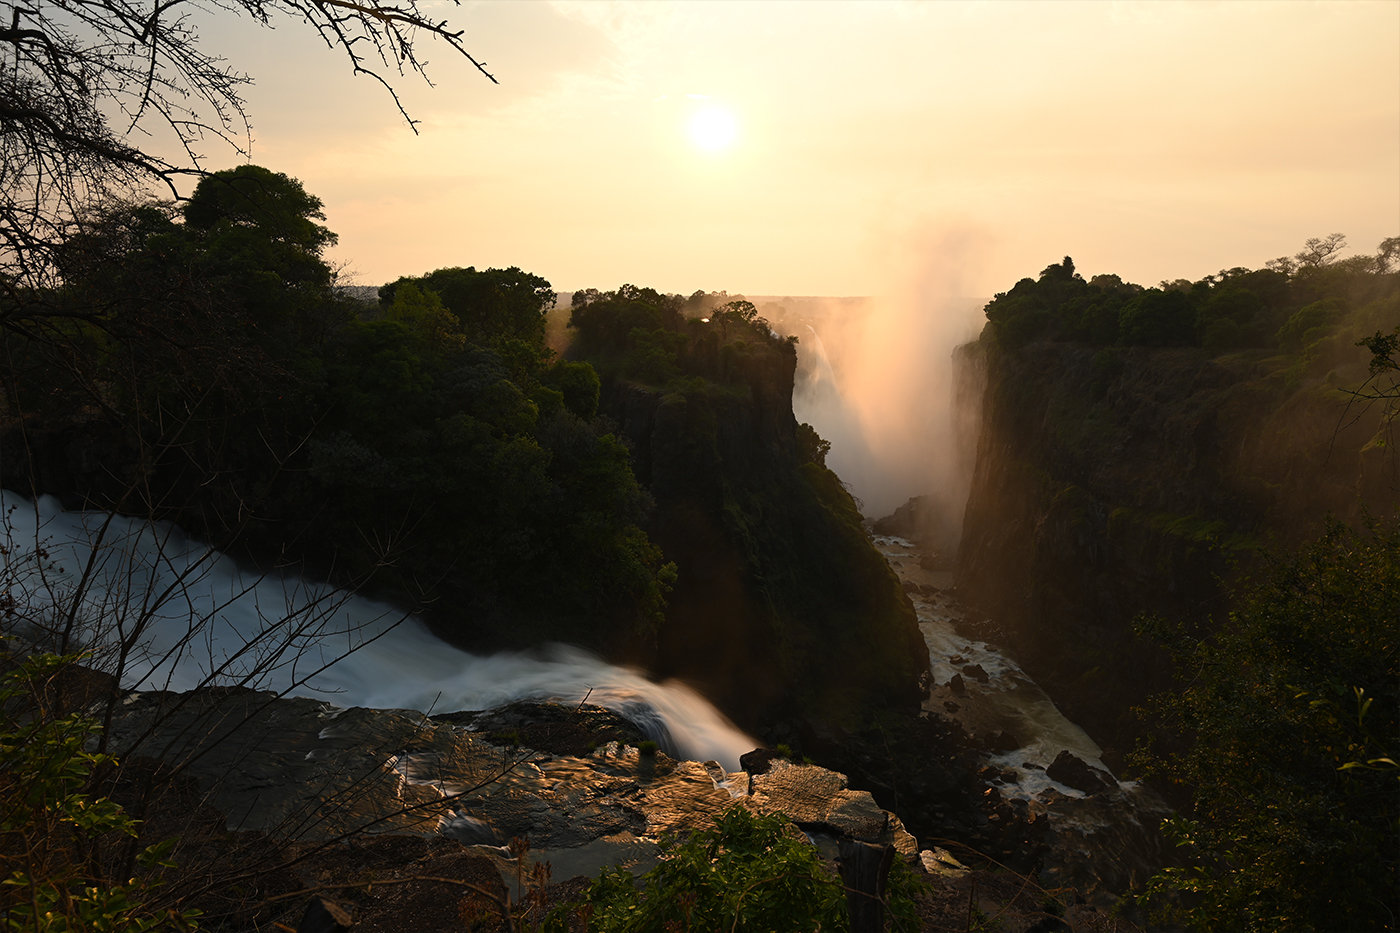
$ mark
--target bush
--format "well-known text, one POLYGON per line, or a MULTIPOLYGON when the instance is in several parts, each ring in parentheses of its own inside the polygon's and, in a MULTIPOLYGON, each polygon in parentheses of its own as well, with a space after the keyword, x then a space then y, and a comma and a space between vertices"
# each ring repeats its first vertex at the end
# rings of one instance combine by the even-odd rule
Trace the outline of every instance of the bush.
POLYGON ((1168 829, 1190 853, 1190 865, 1166 870, 1153 881, 1149 893, 1186 892, 1195 896, 1180 918, 1197 928, 1249 931, 1394 930, 1400 910, 1395 881, 1400 869, 1396 840, 1400 822, 1400 798, 1396 785, 1400 743, 1400 521, 1362 535, 1334 522, 1320 540, 1291 558, 1275 560, 1271 574, 1215 637, 1198 641, 1158 626, 1156 633, 1171 644, 1185 688, 1156 700, 1156 711, 1190 743, 1185 751, 1162 758, 1140 751, 1137 761, 1193 789, 1193 814, 1168 820, 1168 829))
POLYGON ((76 657, 47 654, 21 659, 4 657, 4 665, 13 667, 0 678, 0 702, 5 714, 0 726, 0 857, 8 871, 0 881, 0 915, 10 930, 40 933, 86 930, 144 931, 197 928, 195 910, 178 913, 149 909, 147 903, 160 878, 154 871, 172 865, 164 860, 174 840, 143 848, 134 860, 138 875, 114 879, 110 859, 101 858, 102 841, 137 837, 137 823, 114 800, 93 797, 88 791, 95 768, 116 765, 112 757, 87 751, 86 744, 100 728, 97 721, 78 714, 51 719, 34 699, 41 696, 59 670, 76 662, 76 657))
MULTIPOLYGON (((664 841, 662 863, 642 876, 640 889, 630 873, 620 868, 605 870, 588 891, 583 908, 589 933, 648 933, 666 931, 747 931, 751 933, 806 933, 847 930, 846 899, 842 883, 795 826, 782 814, 756 815, 739 804, 715 819, 715 827, 694 833, 685 842, 664 841)), ((912 918, 912 894, 919 881, 898 858, 889 878, 889 911, 900 919, 912 918)), ((562 912, 556 912, 553 929, 564 930, 562 912)))

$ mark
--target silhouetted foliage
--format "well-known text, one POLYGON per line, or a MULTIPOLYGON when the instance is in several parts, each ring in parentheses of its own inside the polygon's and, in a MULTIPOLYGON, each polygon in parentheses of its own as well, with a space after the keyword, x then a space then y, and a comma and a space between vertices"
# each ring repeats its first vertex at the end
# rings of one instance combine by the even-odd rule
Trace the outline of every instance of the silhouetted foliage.
POLYGON ((159 515, 224 544, 235 534, 256 553, 301 557, 336 578, 365 577, 393 594, 452 606, 443 632, 467 637, 463 618, 489 631, 504 615, 518 618, 519 636, 599 643, 650 629, 658 620, 669 575, 640 526, 649 502, 634 478, 626 449, 596 420, 599 380, 587 363, 556 363, 543 342, 544 312, 555 299, 547 281, 516 269, 448 269, 387 285, 378 320, 362 320, 336 290, 322 252, 335 238, 321 221, 321 203, 292 178, 252 165, 204 178, 181 213, 161 204, 122 205, 92 219, 62 253, 68 285, 39 297, 52 309, 72 304, 103 309, 95 327, 74 323, 64 357, 53 358, 55 344, 7 334, 7 397, 16 415, 43 415, 46 426, 93 424, 80 411, 94 406, 134 453, 108 465, 129 478, 116 498, 92 503, 159 515), (68 372, 72 390, 37 392, 36 376, 68 372))
MULTIPOLYGON (((234 64, 201 49, 198 25, 183 5, 169 2, 140 11, 114 0, 76 0, 59 4, 26 5, 6 3, 0 37, 6 64, 0 71, 0 239, 0 289, 8 300, 0 309, 0 327, 6 327, 27 289, 56 286, 55 254, 89 213, 157 187, 173 195, 180 176, 202 176, 206 159, 201 150, 210 139, 219 140, 241 156, 248 151, 252 133, 242 93, 252 79, 234 64), (158 154, 147 142, 152 138, 169 142, 174 153, 158 154)), ((240 0, 219 5, 219 19, 244 17, 267 27, 280 14, 313 29, 328 47, 345 55, 353 72, 377 80, 408 119, 390 81, 414 71, 426 77, 419 43, 425 39, 443 43, 494 80, 464 48, 459 31, 419 9, 416 0, 393 4, 339 0, 240 0)))
POLYGON ((1394 930, 1400 907, 1395 881, 1400 864, 1395 842, 1400 825, 1400 766, 1400 529, 1393 520, 1358 533, 1333 522, 1323 537, 1294 556, 1274 560, 1269 578, 1251 592, 1223 629, 1202 641, 1157 623, 1149 629, 1172 648, 1179 670, 1181 691, 1157 698, 1155 709, 1163 726, 1188 737, 1187 751, 1161 759, 1140 751, 1137 761, 1192 789, 1192 813, 1168 824, 1190 856, 1188 867, 1166 870, 1152 890, 1193 892, 1183 917, 1196 928, 1271 931, 1394 930))
POLYGON ((1400 248, 1400 238, 1385 239, 1374 256, 1337 257, 1346 240, 1339 233, 1325 238, 1312 238, 1298 256, 1274 260, 1264 269, 1231 268, 1193 283, 1181 278, 1149 290, 1123 281, 1117 275, 1101 274, 1085 283, 1069 258, 1045 268, 1037 279, 1022 279, 1010 291, 997 294, 986 307, 989 334, 1001 348, 1014 349, 1036 340, 1065 341, 1091 346, 1203 347, 1212 351, 1279 347, 1312 360, 1337 357, 1336 348, 1312 349, 1354 318, 1361 328, 1388 318, 1400 278, 1390 267, 1400 248))

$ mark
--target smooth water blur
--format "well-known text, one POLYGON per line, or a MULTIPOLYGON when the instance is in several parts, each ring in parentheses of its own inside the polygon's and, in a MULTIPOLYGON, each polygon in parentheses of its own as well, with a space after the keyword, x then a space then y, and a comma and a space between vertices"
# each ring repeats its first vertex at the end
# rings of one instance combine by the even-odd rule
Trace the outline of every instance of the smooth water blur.
POLYGON ((100 513, 65 513, 51 496, 34 501, 0 490, 4 542, 3 587, 16 602, 13 629, 23 636, 51 646, 63 631, 71 630, 70 644, 92 651, 94 666, 120 673, 126 688, 182 690, 228 683, 323 699, 342 707, 399 708, 436 713, 493 708, 516 700, 586 701, 626 716, 670 753, 683 758, 716 761, 737 770, 739 756, 757 745, 690 687, 675 681, 656 683, 639 671, 612 665, 574 646, 552 645, 530 652, 477 656, 441 641, 416 616, 291 575, 254 575, 171 525, 100 513), (122 641, 136 646, 124 658, 114 647, 122 641), (69 630, 70 608, 77 602, 76 624, 69 630))

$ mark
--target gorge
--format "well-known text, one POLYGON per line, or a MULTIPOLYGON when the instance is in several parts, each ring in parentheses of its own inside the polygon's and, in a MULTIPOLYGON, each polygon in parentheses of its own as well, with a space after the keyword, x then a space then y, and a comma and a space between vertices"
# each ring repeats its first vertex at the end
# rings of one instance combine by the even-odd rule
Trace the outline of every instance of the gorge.
MULTIPOLYGON (((263 215, 233 205, 223 219, 128 213, 60 300, 101 296, 113 341, 78 330, 63 347, 9 333, 0 463, 5 519, 6 631, 19 645, 90 654, 60 687, 56 714, 95 711, 103 728, 94 742, 145 769, 175 768, 223 828, 323 841, 377 826, 490 850, 523 833, 560 869, 653 864, 666 829, 696 828, 733 801, 786 814, 831 854, 833 840, 894 845, 927 875, 954 874, 973 889, 993 862, 1096 908, 1141 888, 1170 857, 1156 825, 1171 810, 1144 784, 1118 781, 1144 728, 1130 708, 1173 689, 1171 658, 1133 622, 1143 611, 1207 634, 1225 621, 1231 572, 1257 567, 1260 540, 1307 541, 1328 509, 1352 519, 1394 508, 1387 399, 1342 418, 1368 374, 1385 376, 1398 292, 1386 261, 1263 275, 1236 269, 1185 287, 1142 289, 1102 275, 1086 283, 1068 258, 988 302, 980 338, 944 325, 939 343, 885 358, 901 331, 882 318, 863 348, 855 303, 754 302, 720 293, 669 295, 633 286, 570 295, 567 346, 546 346, 550 284, 517 269, 447 269, 386 285, 371 302, 313 284, 268 298, 243 280, 240 264, 277 258, 223 255, 220 223, 245 233, 263 215), (899 467, 922 494, 874 523, 830 465, 829 422, 876 454, 891 436, 938 455, 899 467), (161 269, 171 241, 210 260, 228 292, 209 308, 147 302, 142 268, 161 269), (888 396, 899 365, 922 373, 912 400, 888 396), (845 314, 839 342, 823 340, 824 318, 845 314), (151 319, 181 340, 150 342, 151 319), (842 381, 864 370, 874 397, 842 381), (904 412, 871 430, 884 405, 904 412), (760 745, 776 766, 744 758, 760 745)), ((260 169, 232 174, 249 194, 296 183, 260 169)), ((1385 678, 1348 667, 1346 686, 1385 697, 1385 678)), ((1368 616, 1352 635, 1378 641, 1377 671, 1395 662, 1368 616)))

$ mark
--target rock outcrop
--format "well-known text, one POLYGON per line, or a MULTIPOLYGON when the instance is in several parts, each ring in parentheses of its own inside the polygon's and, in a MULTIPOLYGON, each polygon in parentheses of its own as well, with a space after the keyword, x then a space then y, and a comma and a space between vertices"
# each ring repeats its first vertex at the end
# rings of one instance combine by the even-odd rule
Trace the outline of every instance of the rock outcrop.
POLYGON ((602 411, 617 421, 631 451, 635 472, 655 502, 646 530, 679 572, 652 654, 634 645, 634 657, 659 676, 678 677, 699 685, 708 698, 744 727, 760 732, 775 721, 809 719, 851 725, 881 705, 917 709, 920 676, 927 673, 927 658, 912 607, 893 572, 866 537, 856 505, 834 473, 806 459, 798 448, 792 400, 796 355, 790 342, 776 338, 716 361, 692 381, 658 387, 618 378, 604 381, 602 411))
POLYGON ((433 717, 406 710, 339 709, 312 698, 283 699, 250 690, 208 690, 185 694, 133 693, 119 709, 109 732, 110 750, 123 757, 156 756, 198 782, 204 803, 225 814, 229 830, 258 831, 282 842, 321 843, 370 833, 452 838, 516 871, 504 846, 515 837, 529 838, 531 861, 550 861, 555 880, 596 873, 607 864, 643 871, 655 862, 661 835, 710 827, 713 818, 737 803, 763 813, 780 812, 833 846, 841 839, 893 844, 902 854, 916 854, 916 843, 895 815, 880 808, 868 792, 849 790, 845 775, 824 768, 773 760, 766 773, 729 772, 714 762, 679 761, 613 742, 576 756, 492 743, 496 734, 476 731, 475 718, 491 724, 494 715, 433 717))

